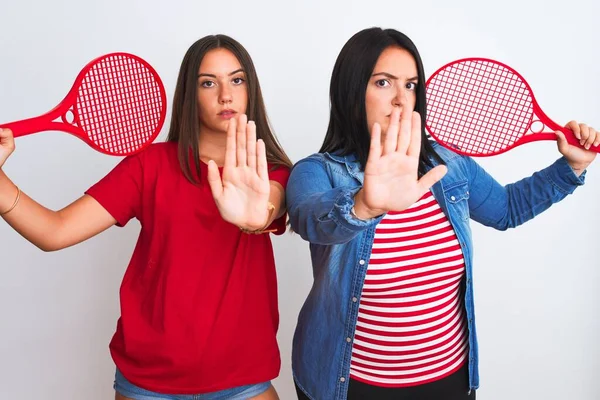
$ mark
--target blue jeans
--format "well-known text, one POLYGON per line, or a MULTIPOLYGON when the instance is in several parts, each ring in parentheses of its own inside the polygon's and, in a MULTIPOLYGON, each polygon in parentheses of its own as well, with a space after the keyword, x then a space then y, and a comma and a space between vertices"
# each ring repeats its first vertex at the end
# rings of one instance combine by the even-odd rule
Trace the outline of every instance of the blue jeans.
POLYGON ((178 395, 174 394, 163 394, 149 391, 136 386, 127 380, 117 368, 115 376, 114 388, 116 392, 126 397, 136 400, 246 400, 265 392, 271 387, 271 382, 266 382, 257 384, 242 386, 211 393, 201 394, 178 395))

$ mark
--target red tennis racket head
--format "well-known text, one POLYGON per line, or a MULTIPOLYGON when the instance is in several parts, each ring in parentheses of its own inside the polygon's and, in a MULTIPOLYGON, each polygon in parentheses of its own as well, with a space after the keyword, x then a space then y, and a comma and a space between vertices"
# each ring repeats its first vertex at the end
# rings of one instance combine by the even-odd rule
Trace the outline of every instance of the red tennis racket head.
POLYGON ((160 77, 148 63, 135 55, 124 53, 113 53, 95 59, 86 66, 79 75, 69 96, 73 96, 67 102, 72 104, 73 124, 81 129, 82 138, 98 151, 113 155, 126 155, 136 153, 152 143, 162 128, 166 114, 166 93, 160 77))
POLYGON ((63 101, 51 111, 38 117, 1 125, 12 130, 16 137, 43 131, 56 130, 70 133, 82 139, 97 151, 112 155, 123 156, 135 153, 150 145, 159 133, 164 123, 166 112, 166 96, 163 84, 155 70, 144 60, 134 55, 126 53, 112 53, 100 57, 87 64, 78 75, 71 89, 63 101))
POLYGON ((452 62, 438 69, 426 82, 427 92, 427 110, 426 127, 430 134, 440 143, 458 153, 470 156, 489 156, 507 151, 527 133, 532 124, 535 100, 530 87, 521 75, 513 69, 502 63, 484 58, 468 58, 452 62))

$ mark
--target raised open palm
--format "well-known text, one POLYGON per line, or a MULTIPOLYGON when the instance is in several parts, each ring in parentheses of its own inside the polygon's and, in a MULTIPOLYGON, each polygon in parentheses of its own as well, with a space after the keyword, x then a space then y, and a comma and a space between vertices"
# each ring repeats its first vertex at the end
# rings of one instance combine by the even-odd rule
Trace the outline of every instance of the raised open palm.
POLYGON ((270 190, 265 144, 262 140, 256 140, 256 127, 253 121, 248 122, 246 115, 241 115, 238 122, 234 117, 230 121, 227 133, 226 153, 224 166, 221 176, 215 162, 211 160, 208 165, 208 179, 215 202, 223 219, 242 228, 253 230, 262 228, 268 220, 268 205, 270 190))
POLYGON ((418 174, 419 159, 421 144, 421 119, 419 114, 406 108, 400 117, 400 110, 396 107, 390 117, 390 121, 383 144, 381 138, 381 128, 379 124, 374 124, 371 136, 370 150, 365 169, 364 186, 360 193, 361 201, 373 216, 382 214, 390 210, 401 211, 412 205, 429 190, 431 186, 441 179, 445 174, 447 170, 443 165, 435 167, 419 179, 418 174))

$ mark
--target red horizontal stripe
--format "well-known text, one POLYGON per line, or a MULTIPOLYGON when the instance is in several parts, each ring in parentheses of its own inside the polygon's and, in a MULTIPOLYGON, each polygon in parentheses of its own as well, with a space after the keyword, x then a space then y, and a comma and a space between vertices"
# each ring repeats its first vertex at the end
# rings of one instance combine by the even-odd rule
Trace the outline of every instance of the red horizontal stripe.
POLYGON ((402 242, 399 242, 399 246, 395 247, 381 248, 372 249, 372 254, 382 254, 399 252, 408 251, 413 251, 419 249, 451 242, 458 240, 454 234, 453 236, 449 236, 430 241, 423 242, 415 244, 407 245, 402 245, 402 242))
POLYGON ((389 243, 399 243, 403 241, 412 240, 416 240, 425 238, 443 233, 450 231, 454 231, 451 225, 445 226, 435 230, 405 237, 401 238, 394 237, 390 238, 383 238, 375 236, 374 240, 374 244, 389 243))

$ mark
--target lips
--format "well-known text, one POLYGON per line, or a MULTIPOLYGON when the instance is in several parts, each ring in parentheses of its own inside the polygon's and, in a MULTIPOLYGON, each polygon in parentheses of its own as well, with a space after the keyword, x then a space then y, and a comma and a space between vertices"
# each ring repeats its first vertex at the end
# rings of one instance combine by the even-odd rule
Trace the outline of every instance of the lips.
POLYGON ((218 115, 223 118, 228 119, 233 118, 237 113, 236 111, 229 109, 228 110, 224 110, 219 113, 218 115))

